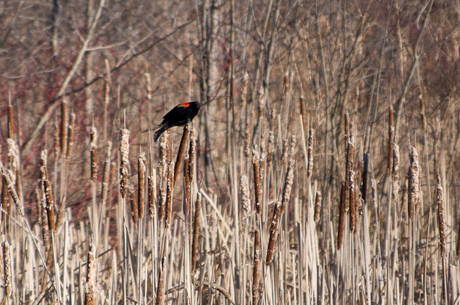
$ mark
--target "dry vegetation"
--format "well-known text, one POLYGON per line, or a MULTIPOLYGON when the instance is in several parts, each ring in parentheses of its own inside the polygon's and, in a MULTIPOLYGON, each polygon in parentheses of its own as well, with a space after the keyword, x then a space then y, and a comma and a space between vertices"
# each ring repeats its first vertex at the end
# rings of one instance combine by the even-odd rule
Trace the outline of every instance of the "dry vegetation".
POLYGON ((85 0, 36 2, 0 0, 0 66, 1 80, 0 129, 1 207, 0 304, 405 304, 460 304, 460 210, 458 190, 460 117, 458 86, 460 79, 460 5, 458 1, 289 1, 273 0, 125 1, 85 0), (152 142, 152 132, 168 109, 182 101, 199 100, 203 106, 193 124, 165 133, 157 145, 152 142))

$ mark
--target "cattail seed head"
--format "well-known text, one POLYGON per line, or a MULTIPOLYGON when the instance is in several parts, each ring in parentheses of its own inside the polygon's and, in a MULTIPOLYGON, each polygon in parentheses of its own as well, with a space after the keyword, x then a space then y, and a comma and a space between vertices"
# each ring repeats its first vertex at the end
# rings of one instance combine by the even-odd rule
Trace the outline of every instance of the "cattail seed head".
POLYGON ((243 174, 240 178, 240 189, 241 197, 242 207, 244 211, 246 216, 249 214, 250 210, 250 202, 249 191, 248 180, 247 176, 243 174))
POLYGON ((271 165, 273 160, 273 156, 275 144, 275 140, 273 131, 270 131, 269 134, 268 138, 267 153, 267 164, 270 168, 270 164, 271 165))
POLYGON ((11 265, 11 261, 10 257, 9 248, 10 247, 8 241, 3 242, 3 249, 4 269, 4 291, 6 298, 10 298, 12 294, 12 284, 11 265))
POLYGON ((441 183, 441 179, 439 173, 437 174, 436 191, 436 198, 438 209, 438 224, 440 239, 440 246, 441 258, 444 259, 446 258, 446 244, 445 227, 444 223, 445 223, 444 213, 443 200, 443 189, 441 183))
POLYGON ((128 129, 120 129, 120 138, 119 136, 120 144, 120 174, 121 178, 120 185, 120 191, 123 199, 126 197, 128 185, 129 167, 129 139, 130 133, 128 129))
POLYGON ((136 201, 134 189, 132 186, 129 186, 128 193, 131 206, 133 221, 136 225, 138 223, 139 217, 138 205, 136 201))
POLYGON ((106 203, 109 185, 111 162, 110 160, 111 158, 112 141, 107 141, 105 158, 103 170, 103 179, 101 191, 101 198, 102 204, 106 203))
POLYGON ((317 223, 319 222, 321 211, 321 204, 322 196, 321 192, 317 191, 316 194, 315 204, 314 217, 314 222, 317 223))
POLYGON ((199 233, 200 223, 201 203, 201 193, 198 193, 197 196, 195 208, 195 217, 193 226, 194 230, 193 232, 192 249, 192 273, 195 269, 196 267, 197 255, 198 243, 199 233))
POLYGON ((85 305, 97 305, 96 298, 96 268, 97 270, 96 261, 96 254, 95 247, 92 242, 89 247, 87 259, 87 275, 85 289, 85 305))
POLYGON ((153 176, 148 176, 148 192, 149 210, 149 214, 151 218, 155 217, 156 208, 155 205, 156 184, 156 171, 154 168, 152 175, 153 176))
POLYGON ((283 213, 282 204, 281 202, 277 202, 274 211, 270 228, 270 232, 269 243, 267 248, 266 265, 269 266, 273 258, 274 251, 276 239, 278 232, 279 221, 282 214, 283 213))
POLYGON ((419 204, 420 200, 420 169, 418 161, 418 154, 413 146, 410 156, 410 161, 411 161, 409 170, 408 179, 408 212, 409 218, 412 218, 414 214, 414 211, 419 204))

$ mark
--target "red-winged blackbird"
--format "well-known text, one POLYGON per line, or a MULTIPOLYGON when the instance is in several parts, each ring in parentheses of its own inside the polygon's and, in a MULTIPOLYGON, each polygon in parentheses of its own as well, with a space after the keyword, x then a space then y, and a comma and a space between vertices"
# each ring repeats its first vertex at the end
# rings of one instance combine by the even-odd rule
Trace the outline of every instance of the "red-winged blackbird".
POLYGON ((176 106, 165 115, 161 124, 161 128, 155 132, 154 136, 154 140, 156 143, 162 133, 168 129, 175 126, 182 126, 189 122, 191 122, 198 112, 200 108, 200 103, 196 101, 190 102, 180 104, 176 106))

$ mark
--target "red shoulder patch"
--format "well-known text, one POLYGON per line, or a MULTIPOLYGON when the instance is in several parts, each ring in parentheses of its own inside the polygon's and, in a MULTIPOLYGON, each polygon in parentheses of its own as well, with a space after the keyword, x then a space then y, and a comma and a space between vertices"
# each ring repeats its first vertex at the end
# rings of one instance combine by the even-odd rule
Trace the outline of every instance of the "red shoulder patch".
POLYGON ((190 105, 190 103, 183 103, 178 106, 185 107, 189 107, 190 105))

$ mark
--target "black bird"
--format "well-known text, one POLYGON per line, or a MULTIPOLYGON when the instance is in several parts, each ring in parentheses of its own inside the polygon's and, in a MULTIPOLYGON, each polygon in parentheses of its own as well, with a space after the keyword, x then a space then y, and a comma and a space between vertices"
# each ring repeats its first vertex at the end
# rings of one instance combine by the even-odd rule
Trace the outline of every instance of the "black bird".
POLYGON ((161 128, 155 132, 154 136, 154 140, 156 143, 162 133, 168 129, 175 126, 183 126, 189 122, 191 122, 198 112, 201 106, 199 102, 195 101, 191 102, 182 103, 176 106, 165 115, 161 124, 161 128))

